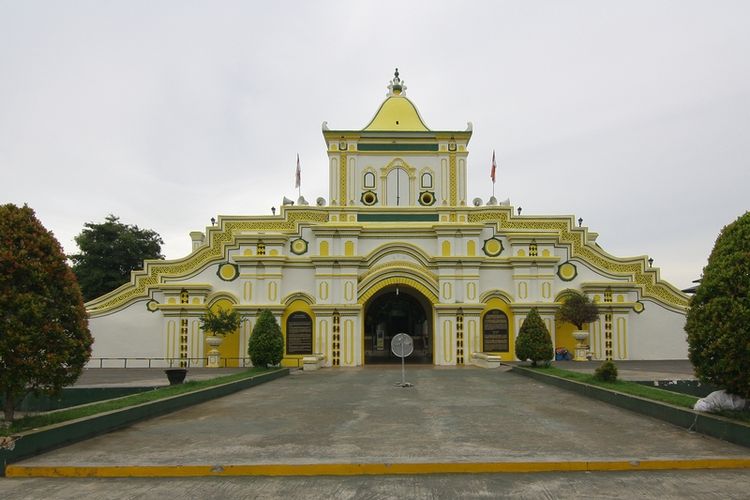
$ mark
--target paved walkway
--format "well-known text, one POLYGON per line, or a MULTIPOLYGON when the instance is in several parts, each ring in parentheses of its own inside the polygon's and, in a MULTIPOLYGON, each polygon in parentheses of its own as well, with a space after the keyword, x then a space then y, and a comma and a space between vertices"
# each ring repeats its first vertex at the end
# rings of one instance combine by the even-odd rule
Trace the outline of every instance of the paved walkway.
POLYGON ((749 457, 750 450, 688 431, 501 370, 419 367, 408 370, 406 378, 416 386, 402 389, 393 385, 401 379, 398 367, 331 369, 296 373, 282 379, 148 421, 27 460, 18 465, 73 466, 206 464, 213 465, 245 464, 471 462, 511 461, 697 459, 749 457))
MULTIPOLYGON (((408 370, 406 379, 415 384, 412 388, 393 387, 401 378, 397 367, 325 370, 300 373, 142 423, 27 460, 18 465, 142 465, 372 462, 582 460, 704 459, 748 457, 750 450, 701 435, 536 382, 504 370, 420 367, 408 370)), ((664 499, 747 498, 747 470, 678 470, 643 472, 558 472, 527 474, 466 474, 405 476, 141 478, 108 479, 86 478, 0 478, 0 498, 36 499, 135 498, 373 498, 655 498, 664 499)), ((157 371, 120 374, 107 370, 88 373, 81 383, 99 384, 109 377, 136 385, 164 376, 157 371)))

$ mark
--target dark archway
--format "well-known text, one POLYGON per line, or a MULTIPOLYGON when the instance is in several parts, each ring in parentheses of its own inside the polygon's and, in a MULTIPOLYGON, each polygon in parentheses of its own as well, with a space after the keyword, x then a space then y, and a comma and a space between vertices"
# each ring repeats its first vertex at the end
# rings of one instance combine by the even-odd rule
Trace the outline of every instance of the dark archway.
POLYGON ((395 285, 382 289, 367 302, 365 309, 364 342, 365 364, 400 363, 400 359, 391 353, 391 340, 397 333, 407 333, 414 339, 414 353, 406 359, 406 363, 433 363, 433 329, 431 304, 417 291, 405 285, 395 285))

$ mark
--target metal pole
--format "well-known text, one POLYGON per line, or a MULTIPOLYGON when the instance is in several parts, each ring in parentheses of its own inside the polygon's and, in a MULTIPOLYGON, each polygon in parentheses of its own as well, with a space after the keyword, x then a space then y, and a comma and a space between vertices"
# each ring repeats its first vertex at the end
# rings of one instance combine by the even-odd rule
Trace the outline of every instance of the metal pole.
POLYGON ((405 385, 405 365, 404 346, 404 342, 401 343, 401 348, 402 374, 402 379, 401 386, 404 387, 405 385))

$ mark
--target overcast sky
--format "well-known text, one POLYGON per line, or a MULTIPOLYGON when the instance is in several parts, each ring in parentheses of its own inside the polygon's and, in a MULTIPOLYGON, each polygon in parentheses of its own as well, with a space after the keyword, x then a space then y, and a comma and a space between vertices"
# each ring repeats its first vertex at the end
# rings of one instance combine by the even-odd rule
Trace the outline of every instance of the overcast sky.
POLYGON ((295 198, 294 173, 297 152, 302 160, 302 191, 308 200, 328 196, 327 159, 320 124, 326 120, 333 129, 359 129, 368 123, 387 93, 386 87, 396 65, 429 128, 462 131, 470 120, 474 126, 469 158, 468 198, 491 196, 490 164, 493 148, 498 156, 497 197, 523 207, 523 214, 573 214, 599 235, 598 243, 615 256, 650 255, 664 278, 682 289, 699 277, 719 230, 749 209, 750 117, 750 1, 517 1, 513 2, 217 1, 0 1, 0 203, 29 204, 70 254, 77 249, 73 240, 87 222, 102 222, 108 213, 161 234, 168 259, 190 253, 189 230, 203 230, 217 214, 266 214, 286 196, 295 198))

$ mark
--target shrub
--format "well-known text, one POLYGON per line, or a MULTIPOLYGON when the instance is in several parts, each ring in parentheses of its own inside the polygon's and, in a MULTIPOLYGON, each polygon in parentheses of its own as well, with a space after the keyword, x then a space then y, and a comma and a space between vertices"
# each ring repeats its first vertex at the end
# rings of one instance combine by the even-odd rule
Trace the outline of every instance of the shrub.
POLYGON ((576 326, 578 330, 582 330, 585 323, 589 323, 598 319, 599 312, 597 305, 590 300, 585 294, 576 291, 572 291, 566 295, 557 313, 557 318, 561 321, 567 322, 576 326))
POLYGON ((689 358, 695 369, 696 376, 702 381, 724 389, 728 392, 746 398, 750 398, 750 303, 750 212, 746 212, 735 221, 723 228, 716 241, 703 273, 702 279, 691 301, 685 326, 689 347, 689 358))
POLYGON ((251 358, 253 365, 259 367, 265 367, 279 364, 283 357, 284 347, 283 337, 279 326, 270 310, 264 309, 260 314, 252 332, 248 345, 248 353, 251 358))
POLYGON ((617 380, 618 375, 618 371, 616 366, 611 360, 604 361, 595 371, 594 377, 598 380, 611 382, 617 380))
POLYGON ((58 242, 36 217, 32 208, 0 204, 0 391, 4 399, 4 412, 6 423, 13 420, 16 404, 28 392, 54 394, 77 379, 90 356, 93 341, 88 328, 87 316, 79 286, 58 242))
POLYGON ((200 317, 201 327, 206 333, 222 336, 235 332, 242 322, 240 314, 235 309, 221 309, 215 313, 209 310, 200 317))
POLYGON ((532 308, 522 324, 515 345, 515 350, 516 356, 520 361, 531 360, 533 366, 537 366, 537 362, 543 361, 548 364, 553 356, 553 346, 549 332, 546 326, 537 312, 536 308, 532 308))

